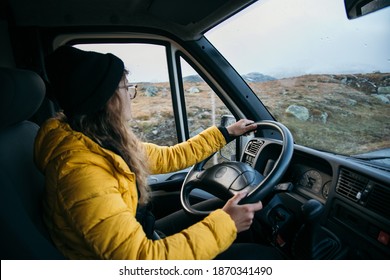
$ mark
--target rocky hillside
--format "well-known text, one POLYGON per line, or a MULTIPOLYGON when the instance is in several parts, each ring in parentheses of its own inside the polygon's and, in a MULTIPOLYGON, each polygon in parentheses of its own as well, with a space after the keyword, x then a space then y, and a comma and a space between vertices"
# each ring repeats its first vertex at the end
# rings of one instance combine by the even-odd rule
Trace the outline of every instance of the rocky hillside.
POLYGON ((313 145, 318 148, 343 153, 353 153, 390 146, 390 123, 387 119, 390 115, 390 74, 375 73, 366 75, 310 75, 261 83, 250 84, 256 93, 277 119, 287 125, 292 131, 297 142, 302 144, 313 145))
MULTIPOLYGON (((374 149, 379 149, 390 145, 390 123, 388 119, 390 115, 390 74, 373 73, 365 75, 308 75, 292 78, 276 80, 271 77, 261 76, 257 74, 247 75, 246 79, 248 83, 278 121, 282 122, 290 128, 294 135, 296 142, 313 146, 321 149, 330 150, 342 153, 354 153, 374 149)), ((162 143, 171 144, 177 141, 166 133, 174 128, 173 116, 170 105, 171 100, 168 82, 157 84, 139 85, 140 91, 139 96, 134 101, 133 110, 137 124, 134 128, 145 137, 149 139, 161 138, 162 143), (154 93, 150 95, 151 87, 154 93)), ((210 88, 199 77, 191 76, 184 83, 190 105, 189 123, 199 123, 198 127, 208 125, 204 121, 211 118, 211 114, 216 114, 217 118, 226 112, 222 105, 216 101, 214 108, 210 108, 210 88)))

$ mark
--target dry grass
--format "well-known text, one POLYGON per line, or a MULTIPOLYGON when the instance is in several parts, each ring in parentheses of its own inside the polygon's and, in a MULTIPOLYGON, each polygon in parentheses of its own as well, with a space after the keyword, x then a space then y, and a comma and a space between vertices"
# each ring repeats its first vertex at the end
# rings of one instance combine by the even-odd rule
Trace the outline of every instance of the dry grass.
MULTIPOLYGON (((252 88, 276 119, 290 128, 297 143, 321 149, 342 153, 351 154, 383 148, 390 146, 390 104, 385 104, 372 96, 378 86, 390 86, 390 74, 383 74, 377 73, 368 75, 310 75, 293 78, 257 83, 249 83, 252 88), (305 106, 309 111, 311 116, 308 121, 301 121, 285 113, 288 105, 296 105, 305 106), (321 116, 326 113, 326 122, 321 116)), ((158 138, 156 142, 160 144, 174 144, 176 140, 170 135, 161 136, 162 132, 167 135, 174 131, 174 124, 169 83, 152 84, 160 89, 155 97, 148 97, 145 93, 146 86, 141 85, 138 97, 133 102, 133 115, 137 122, 135 128, 145 139, 158 138)), ((185 83, 185 89, 195 86, 199 89, 200 93, 186 93, 187 110, 189 123, 193 128, 200 127, 204 128, 213 123, 213 116, 217 118, 216 123, 218 124, 220 115, 227 114, 227 110, 218 98, 212 99, 209 87, 204 83, 185 83)))

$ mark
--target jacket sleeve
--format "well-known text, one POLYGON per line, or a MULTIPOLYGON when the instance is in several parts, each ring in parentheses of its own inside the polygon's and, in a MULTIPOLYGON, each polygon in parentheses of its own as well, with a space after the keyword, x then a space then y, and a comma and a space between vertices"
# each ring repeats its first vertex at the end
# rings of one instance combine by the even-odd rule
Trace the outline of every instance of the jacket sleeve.
POLYGON ((150 168, 151 174, 161 174, 181 170, 205 159, 226 145, 225 137, 217 127, 213 126, 205 130, 199 134, 188 140, 170 147, 164 146, 159 146, 149 143, 145 143, 146 150, 148 154, 150 168))
POLYGON ((59 181, 59 188, 58 197, 62 210, 72 229, 72 233, 82 238, 89 248, 98 256, 103 259, 211 259, 229 247, 236 237, 236 227, 228 214, 221 210, 216 210, 203 220, 181 232, 163 239, 155 241, 147 239, 141 226, 135 218, 135 209, 132 209, 130 202, 136 194, 134 181, 125 179, 123 183, 128 184, 130 192, 121 193, 120 188, 126 187, 120 183, 110 171, 97 165, 77 165, 59 181))

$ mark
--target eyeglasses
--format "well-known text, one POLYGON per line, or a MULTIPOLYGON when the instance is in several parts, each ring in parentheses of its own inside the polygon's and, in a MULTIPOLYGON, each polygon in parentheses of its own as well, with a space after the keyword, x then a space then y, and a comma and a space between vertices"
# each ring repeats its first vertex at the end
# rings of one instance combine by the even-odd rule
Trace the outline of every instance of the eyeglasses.
POLYGON ((127 85, 117 87, 120 88, 126 89, 126 90, 129 94, 130 95, 130 99, 134 99, 136 97, 137 93, 137 85, 129 84, 125 84, 127 85))

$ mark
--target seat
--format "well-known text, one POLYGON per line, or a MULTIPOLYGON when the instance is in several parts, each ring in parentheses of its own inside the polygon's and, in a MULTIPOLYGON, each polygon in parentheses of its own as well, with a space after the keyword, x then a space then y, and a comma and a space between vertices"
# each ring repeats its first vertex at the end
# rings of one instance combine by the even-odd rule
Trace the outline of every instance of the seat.
POLYGON ((51 241, 43 222, 42 213, 42 197, 44 189, 44 177, 36 167, 33 160, 33 147, 35 137, 39 128, 36 124, 27 120, 39 109, 44 98, 45 92, 45 86, 43 80, 35 73, 30 71, 0 67, 0 222, 1 226, 0 235, 0 256, 2 260, 7 259, 65 259, 55 247, 51 241))

